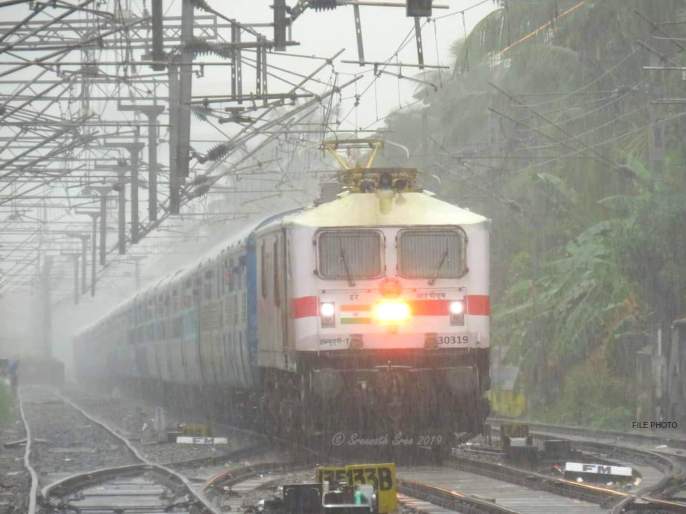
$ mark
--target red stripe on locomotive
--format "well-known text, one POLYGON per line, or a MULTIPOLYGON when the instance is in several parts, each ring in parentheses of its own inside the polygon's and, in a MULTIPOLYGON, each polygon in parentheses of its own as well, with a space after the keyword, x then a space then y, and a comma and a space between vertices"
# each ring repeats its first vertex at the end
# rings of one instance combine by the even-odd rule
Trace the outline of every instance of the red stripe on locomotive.
POLYGON ((490 313, 490 300, 488 295, 466 295, 465 298, 466 303, 465 308, 466 314, 473 315, 479 315, 488 316, 490 313))
POLYGON ((412 314, 416 316, 430 316, 449 315, 449 301, 445 300, 415 300, 409 302, 412 314))
POLYGON ((291 299, 291 314, 292 318, 298 318, 318 316, 318 298, 315 296, 308 296, 291 299))
MULTIPOLYGON (((449 308, 450 300, 414 300, 409 302, 411 307, 412 316, 441 316, 450 314, 449 308)), ((291 301, 291 310, 293 318, 300 318, 318 316, 318 298, 315 296, 305 296, 307 297, 293 298, 291 301)), ((479 315, 486 316, 490 315, 490 300, 488 295, 465 295, 465 313, 469 315, 479 315)), ((355 305, 347 304, 341 306, 341 312, 367 311, 371 309, 371 305, 355 305)))

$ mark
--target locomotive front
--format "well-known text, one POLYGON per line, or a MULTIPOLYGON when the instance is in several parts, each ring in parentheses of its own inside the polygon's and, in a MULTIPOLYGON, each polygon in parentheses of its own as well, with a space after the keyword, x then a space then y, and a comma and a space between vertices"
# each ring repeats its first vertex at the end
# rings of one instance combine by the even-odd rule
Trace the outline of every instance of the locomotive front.
POLYGON ((298 387, 305 409, 303 422, 316 432, 354 430, 359 434, 403 434, 424 439, 429 446, 456 432, 478 432, 488 411, 484 396, 489 383, 488 368, 489 336, 488 219, 440 200, 427 193, 414 190, 414 170, 367 169, 356 184, 334 201, 285 218, 281 225, 286 243, 289 308, 287 348, 292 348, 291 361, 302 379, 298 387))

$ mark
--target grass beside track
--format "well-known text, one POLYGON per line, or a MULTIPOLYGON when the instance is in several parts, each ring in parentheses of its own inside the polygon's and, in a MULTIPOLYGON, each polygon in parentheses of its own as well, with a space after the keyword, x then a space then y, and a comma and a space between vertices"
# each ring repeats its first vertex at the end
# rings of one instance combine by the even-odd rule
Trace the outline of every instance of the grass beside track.
POLYGON ((4 380, 0 379, 0 425, 4 424, 9 422, 12 416, 11 415, 14 403, 10 387, 6 384, 4 380))

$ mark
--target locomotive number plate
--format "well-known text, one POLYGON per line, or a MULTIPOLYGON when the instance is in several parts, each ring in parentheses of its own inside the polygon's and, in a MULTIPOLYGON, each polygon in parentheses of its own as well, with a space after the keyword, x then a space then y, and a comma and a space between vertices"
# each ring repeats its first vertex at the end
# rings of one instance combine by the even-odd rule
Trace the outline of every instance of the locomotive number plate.
POLYGON ((454 335, 438 335, 437 337, 438 347, 452 347, 467 346, 473 342, 473 338, 468 334, 454 335))
POLYGON ((346 349, 350 347, 351 339, 349 336, 340 336, 334 337, 324 338, 320 339, 319 346, 324 349, 346 349))

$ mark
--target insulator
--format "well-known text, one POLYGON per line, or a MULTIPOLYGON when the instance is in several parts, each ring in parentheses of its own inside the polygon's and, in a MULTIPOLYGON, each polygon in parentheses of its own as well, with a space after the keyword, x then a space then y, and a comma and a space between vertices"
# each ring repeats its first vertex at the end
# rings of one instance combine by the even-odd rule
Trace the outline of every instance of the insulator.
POLYGON ((203 121, 207 121, 210 114, 211 116, 211 111, 207 107, 195 105, 194 104, 191 108, 192 114, 196 116, 199 120, 203 121))
POLYGON ((310 0, 310 6, 317 11, 322 10, 329 10, 337 8, 337 0, 310 0))
POLYGON ((192 180, 191 184, 196 186, 204 183, 208 181, 208 177, 205 175, 198 175, 192 180))
POLYGON ((190 0, 193 5, 193 6, 204 11, 208 12, 212 12, 213 10, 207 3, 205 0, 190 0))
POLYGON ((208 193, 211 187, 211 184, 203 184, 199 186, 194 188, 193 190, 188 193, 188 198, 190 199, 202 196, 208 193))
POLYGON ((209 161, 215 161, 225 156, 232 149, 232 145, 225 143, 220 143, 210 149, 206 154, 205 159, 209 161))
POLYGON ((212 54, 226 58, 232 58, 232 53, 230 44, 214 44, 199 38, 193 38, 186 46, 186 48, 191 50, 195 56, 209 55, 212 54))

